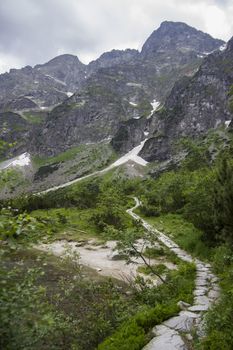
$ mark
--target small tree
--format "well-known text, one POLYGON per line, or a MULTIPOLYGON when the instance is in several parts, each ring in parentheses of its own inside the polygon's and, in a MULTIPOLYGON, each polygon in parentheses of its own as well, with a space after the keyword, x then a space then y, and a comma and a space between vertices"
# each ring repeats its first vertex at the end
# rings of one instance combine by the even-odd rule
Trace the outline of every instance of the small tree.
POLYGON ((120 255, 124 255, 128 264, 131 263, 136 263, 134 259, 141 259, 146 266, 151 272, 155 276, 159 278, 161 282, 165 283, 165 279, 157 272, 156 268, 151 265, 150 260, 146 259, 143 253, 146 246, 152 246, 155 242, 155 238, 152 234, 148 233, 142 233, 140 227, 135 229, 131 229, 120 233, 120 239, 116 247, 120 255), (141 237, 140 241, 138 240, 139 236, 139 230, 140 232, 140 237, 141 237))

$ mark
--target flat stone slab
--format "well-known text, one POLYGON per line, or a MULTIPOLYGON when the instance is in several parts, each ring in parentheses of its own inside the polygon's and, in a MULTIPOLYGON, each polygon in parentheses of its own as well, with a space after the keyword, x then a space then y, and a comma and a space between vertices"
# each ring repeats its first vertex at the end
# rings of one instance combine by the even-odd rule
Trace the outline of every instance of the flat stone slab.
POLYGON ((207 307, 209 307, 210 301, 208 297, 206 296, 197 296, 196 298, 195 296, 194 302, 195 304, 202 305, 207 305, 207 307))
POLYGON ((188 309, 189 311, 194 312, 200 312, 208 310, 209 305, 204 305, 200 304, 202 305, 196 305, 192 306, 189 308, 188 309))
POLYGON ((199 288, 195 290, 193 294, 195 295, 193 296, 204 296, 208 291, 207 287, 203 286, 200 286, 199 288))
POLYGON ((157 332, 158 336, 157 336, 150 341, 143 349, 144 350, 188 350, 184 342, 178 332, 167 327, 163 326, 158 326, 160 327, 154 327, 157 328, 157 332))
POLYGON ((208 278, 209 280, 210 277, 208 273, 209 272, 203 271, 198 271, 197 273, 197 277, 200 278, 200 277, 204 278, 208 278))
POLYGON ((208 281, 204 278, 197 278, 196 281, 196 285, 197 287, 202 286, 204 286, 208 285, 208 281))
POLYGON ((180 312, 179 316, 173 317, 168 320, 164 322, 164 325, 177 331, 182 332, 190 332, 193 327, 195 323, 195 319, 199 316, 196 314, 191 312, 185 311, 181 312, 180 312))

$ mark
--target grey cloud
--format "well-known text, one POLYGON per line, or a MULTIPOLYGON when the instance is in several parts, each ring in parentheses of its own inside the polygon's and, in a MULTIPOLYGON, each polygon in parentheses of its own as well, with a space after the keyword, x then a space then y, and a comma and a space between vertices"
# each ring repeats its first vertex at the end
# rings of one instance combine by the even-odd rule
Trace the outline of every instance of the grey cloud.
POLYGON ((162 2, 153 0, 46 0, 9 0, 0 2, 0 62, 5 66, 12 64, 28 64, 32 65, 44 62, 61 53, 71 53, 76 54, 82 59, 94 59, 104 51, 114 48, 140 48, 147 37, 164 20, 183 21, 202 30, 206 31, 211 27, 203 9, 213 5, 225 12, 226 24, 223 31, 219 28, 220 37, 227 39, 231 36, 233 10, 231 6, 232 2, 227 0, 198 0, 194 2, 190 0, 163 0, 162 2))

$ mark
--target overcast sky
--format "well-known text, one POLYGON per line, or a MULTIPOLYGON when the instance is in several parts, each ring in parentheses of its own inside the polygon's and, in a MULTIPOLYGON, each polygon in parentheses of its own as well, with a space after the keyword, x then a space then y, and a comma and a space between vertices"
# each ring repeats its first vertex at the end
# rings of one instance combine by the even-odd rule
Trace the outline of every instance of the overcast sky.
POLYGON ((165 20, 182 21, 208 33, 215 37, 227 40, 233 35, 233 0, 0 0, 0 72, 6 71, 10 68, 43 63, 56 56, 63 53, 76 54, 84 64, 96 58, 103 52, 116 48, 120 49, 129 48, 140 49, 146 38, 165 20))

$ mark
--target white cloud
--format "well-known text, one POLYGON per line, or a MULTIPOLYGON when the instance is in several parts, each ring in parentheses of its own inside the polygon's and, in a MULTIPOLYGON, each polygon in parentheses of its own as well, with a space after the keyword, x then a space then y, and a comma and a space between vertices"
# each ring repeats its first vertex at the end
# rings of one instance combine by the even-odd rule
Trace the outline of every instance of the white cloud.
POLYGON ((182 21, 199 29, 207 32, 214 36, 227 40, 233 35, 233 5, 232 0, 166 0, 160 1, 154 0, 40 0, 9 0, 0 2, 0 72, 14 66, 42 63, 61 53, 72 53, 77 55, 86 62, 94 59, 105 51, 115 48, 123 49, 128 47, 135 48, 140 48, 145 40, 160 23, 165 20, 182 21))

